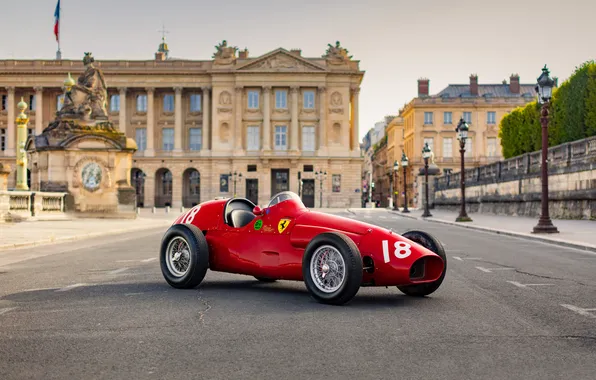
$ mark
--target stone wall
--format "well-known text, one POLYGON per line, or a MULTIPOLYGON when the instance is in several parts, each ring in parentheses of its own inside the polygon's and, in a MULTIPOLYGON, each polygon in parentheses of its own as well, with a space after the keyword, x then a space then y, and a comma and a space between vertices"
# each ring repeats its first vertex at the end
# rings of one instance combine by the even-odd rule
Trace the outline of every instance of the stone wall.
MULTIPOLYGON (((472 212, 539 217, 541 209, 541 152, 537 151, 465 171, 466 197, 467 211, 472 212)), ((596 137, 594 137, 552 147, 548 150, 549 194, 549 210, 551 218, 572 219, 596 219, 596 137)), ((433 202, 434 208, 458 210, 461 204, 460 172, 439 177, 434 179, 435 196, 433 202)))

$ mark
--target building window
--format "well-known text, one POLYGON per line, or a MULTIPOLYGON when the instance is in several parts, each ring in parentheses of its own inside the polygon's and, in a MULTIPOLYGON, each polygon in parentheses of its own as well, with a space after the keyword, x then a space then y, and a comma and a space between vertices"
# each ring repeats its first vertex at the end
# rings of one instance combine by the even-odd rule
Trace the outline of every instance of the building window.
POLYGON ((30 95, 29 98, 29 110, 31 111, 35 111, 36 107, 36 96, 34 95, 30 95))
POLYGON ((314 166, 312 165, 304 165, 303 168, 304 172, 313 172, 314 170, 314 166))
POLYGON ((189 149, 192 151, 200 151, 202 148, 202 129, 200 128, 190 128, 189 131, 189 149))
POLYGON ((110 99, 110 111, 113 112, 118 112, 120 109, 120 96, 118 95, 112 95, 110 99))
POLYGON ((314 105, 315 97, 314 91, 305 91, 303 97, 303 105, 304 109, 314 109, 314 105))
POLYGON ((167 151, 172 151, 174 146, 174 129, 172 128, 163 128, 162 131, 162 150, 167 151))
POLYGON ((423 144, 428 144, 429 148, 434 152, 433 141, 435 140, 431 137, 429 138, 425 136, 423 144))
POLYGON ((433 124, 433 113, 431 112, 425 112, 424 115, 424 124, 433 124))
POLYGON ((199 94, 192 94, 190 97, 190 111, 193 112, 201 112, 201 95, 199 94))
POLYGON ((488 156, 490 157, 494 157, 497 156, 497 139, 493 137, 487 139, 488 156))
POLYGON ((253 165, 247 165, 247 172, 256 172, 257 170, 257 165, 251 164, 253 165))
POLYGON ((1 100, 1 110, 3 111, 7 110, 7 95, 2 95, 1 100))
POLYGON ((287 126, 276 126, 275 129, 275 150, 287 150, 287 126))
POLYGON ((332 190, 334 193, 341 192, 341 175, 339 174, 333 174, 332 177, 332 190))
POLYGON ((452 157, 453 149, 453 139, 451 138, 443 138, 443 157, 446 158, 450 158, 452 157))
POLYGON ((259 126, 248 126, 247 131, 247 150, 250 151, 258 151, 260 148, 260 133, 259 126))
POLYGON ((258 109, 259 107, 259 95, 258 91, 254 90, 250 90, 249 92, 248 90, 248 108, 251 109, 258 109))
POLYGON ((174 96, 170 94, 166 94, 168 95, 164 95, 163 102, 163 108, 164 112, 173 112, 174 110, 174 96))
POLYGON ((0 151, 5 151, 7 142, 6 139, 6 128, 1 128, 0 131, 0 151))
POLYGON ((144 128, 139 128, 135 130, 135 141, 137 145, 139 151, 143 151, 146 150, 146 129, 144 128))
POLYGON ((57 96, 57 111, 60 111, 62 108, 64 104, 64 94, 62 94, 57 96))
POLYGON ((468 137, 466 140, 465 149, 465 157, 472 157, 472 146, 473 146, 472 142, 472 138, 468 137))
POLYGON ((466 123, 471 124, 472 122, 472 113, 470 112, 463 112, 463 118, 466 123))
POLYGON ((444 124, 452 124, 452 112, 444 112, 444 124))
POLYGON ((492 111, 488 111, 487 114, 487 124, 496 124, 496 112, 492 111))
POLYGON ((314 152, 315 150, 315 127, 313 126, 304 126, 302 129, 302 150, 308 152, 314 152))
POLYGON ((287 91, 283 90, 277 90, 275 91, 276 103, 276 108, 279 109, 286 109, 287 107, 287 91))
POLYGON ((146 112, 147 110, 147 96, 145 95, 138 95, 137 98, 137 111, 140 112, 146 112))

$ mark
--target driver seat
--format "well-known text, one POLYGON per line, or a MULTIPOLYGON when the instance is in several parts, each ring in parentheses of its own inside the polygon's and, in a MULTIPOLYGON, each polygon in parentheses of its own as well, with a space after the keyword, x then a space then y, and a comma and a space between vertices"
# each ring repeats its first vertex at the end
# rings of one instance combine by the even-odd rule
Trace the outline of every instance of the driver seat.
POLYGON ((240 228, 245 226, 257 217, 252 212, 242 209, 235 209, 231 211, 230 216, 232 227, 236 228, 240 228))

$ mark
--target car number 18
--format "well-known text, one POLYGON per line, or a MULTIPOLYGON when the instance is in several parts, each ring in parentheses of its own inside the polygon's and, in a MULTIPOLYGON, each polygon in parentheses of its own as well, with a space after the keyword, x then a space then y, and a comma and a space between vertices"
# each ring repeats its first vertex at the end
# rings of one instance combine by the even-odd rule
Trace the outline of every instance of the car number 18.
POLYGON ((200 209, 200 207, 201 206, 197 205, 189 211, 187 215, 185 217, 183 223, 186 224, 191 224, 193 221, 196 215, 200 209))
MULTIPOLYGON (((401 259, 407 258, 411 253, 411 245, 405 242, 399 241, 394 242, 394 251, 393 253, 396 258, 401 259)), ((387 240, 383 240, 382 242, 384 261, 386 263, 390 262, 390 257, 389 253, 388 242, 387 240)))

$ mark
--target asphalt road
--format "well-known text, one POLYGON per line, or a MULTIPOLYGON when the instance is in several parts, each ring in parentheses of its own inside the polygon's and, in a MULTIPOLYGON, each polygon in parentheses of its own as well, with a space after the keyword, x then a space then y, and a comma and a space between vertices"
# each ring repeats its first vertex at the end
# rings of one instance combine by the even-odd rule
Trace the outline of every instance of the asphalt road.
POLYGON ((394 288, 362 288, 350 304, 340 307, 319 304, 311 299, 303 283, 282 281, 263 285, 251 277, 209 272, 203 284, 195 290, 177 290, 169 287, 162 278, 156 253, 163 231, 157 230, 79 242, 18 250, 0 257, 0 379, 440 379, 594 379, 596 371, 596 255, 562 247, 400 217, 383 210, 372 210, 349 216, 402 232, 408 229, 422 229, 437 235, 448 251, 448 274, 442 287, 430 297, 419 299, 407 297, 394 288))

